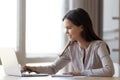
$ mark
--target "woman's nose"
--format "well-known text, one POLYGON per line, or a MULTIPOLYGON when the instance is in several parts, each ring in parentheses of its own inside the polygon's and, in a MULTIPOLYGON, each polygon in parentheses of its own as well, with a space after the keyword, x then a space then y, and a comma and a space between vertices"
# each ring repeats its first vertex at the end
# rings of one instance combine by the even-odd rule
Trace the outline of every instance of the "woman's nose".
POLYGON ((67 29, 65 32, 67 35, 69 33, 67 29))

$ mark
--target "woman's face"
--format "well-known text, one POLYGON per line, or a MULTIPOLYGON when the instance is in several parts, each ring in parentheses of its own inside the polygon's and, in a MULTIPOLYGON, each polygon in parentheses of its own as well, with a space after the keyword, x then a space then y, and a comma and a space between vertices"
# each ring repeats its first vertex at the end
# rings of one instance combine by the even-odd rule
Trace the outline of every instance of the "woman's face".
POLYGON ((66 33, 70 41, 72 41, 76 40, 77 41, 81 39, 81 36, 80 35, 83 30, 82 25, 78 26, 74 25, 70 20, 66 19, 64 19, 64 23, 63 21, 64 26, 66 29, 66 33))

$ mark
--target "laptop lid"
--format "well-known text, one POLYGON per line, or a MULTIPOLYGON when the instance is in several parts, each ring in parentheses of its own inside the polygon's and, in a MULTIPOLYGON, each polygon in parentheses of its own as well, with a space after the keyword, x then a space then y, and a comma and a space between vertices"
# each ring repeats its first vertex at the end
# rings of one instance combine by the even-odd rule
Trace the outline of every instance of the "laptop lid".
POLYGON ((10 75, 18 76, 22 76, 21 72, 20 68, 21 69, 19 64, 18 63, 18 62, 15 52, 14 48, 0 48, 0 56, 1 60, 4 70, 5 74, 10 75))

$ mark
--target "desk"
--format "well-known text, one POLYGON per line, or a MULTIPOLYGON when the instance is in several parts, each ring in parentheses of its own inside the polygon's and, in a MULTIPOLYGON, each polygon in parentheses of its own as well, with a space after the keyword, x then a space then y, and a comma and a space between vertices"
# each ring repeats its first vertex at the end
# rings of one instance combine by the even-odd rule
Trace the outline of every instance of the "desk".
POLYGON ((53 77, 49 76, 45 77, 21 77, 7 76, 3 76, 5 77, 0 77, 0 80, 120 80, 120 78, 106 77, 90 77, 80 78, 66 77, 53 77))
POLYGON ((119 78, 117 77, 86 77, 82 78, 76 77, 56 77, 46 76, 42 77, 44 76, 38 77, 23 77, 9 76, 5 75, 2 67, 0 65, 0 80, 120 80, 120 76, 119 78))

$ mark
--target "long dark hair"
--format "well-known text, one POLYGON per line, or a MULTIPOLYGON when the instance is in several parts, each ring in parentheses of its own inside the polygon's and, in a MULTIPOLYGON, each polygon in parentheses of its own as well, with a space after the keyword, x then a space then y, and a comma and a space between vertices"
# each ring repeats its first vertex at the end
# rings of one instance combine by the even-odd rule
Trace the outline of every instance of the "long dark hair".
MULTIPOLYGON (((63 21, 66 19, 70 20, 72 23, 79 27, 81 25, 83 25, 83 30, 84 28, 83 33, 82 31, 80 35, 85 39, 85 40, 89 42, 97 40, 102 40, 102 39, 98 37, 95 33, 93 29, 93 25, 89 15, 86 11, 81 8, 79 8, 71 10, 63 17, 63 21)), ((106 43, 106 46, 110 54, 110 51, 108 46, 106 43)))
POLYGON ((74 24, 77 26, 83 25, 83 29, 84 29, 82 33, 81 32, 81 36, 87 41, 90 42, 96 40, 101 40, 95 33, 93 29, 93 25, 88 13, 84 10, 80 8, 75 9, 71 10, 63 17, 63 22, 64 20, 64 19, 68 19, 69 20, 74 24))

